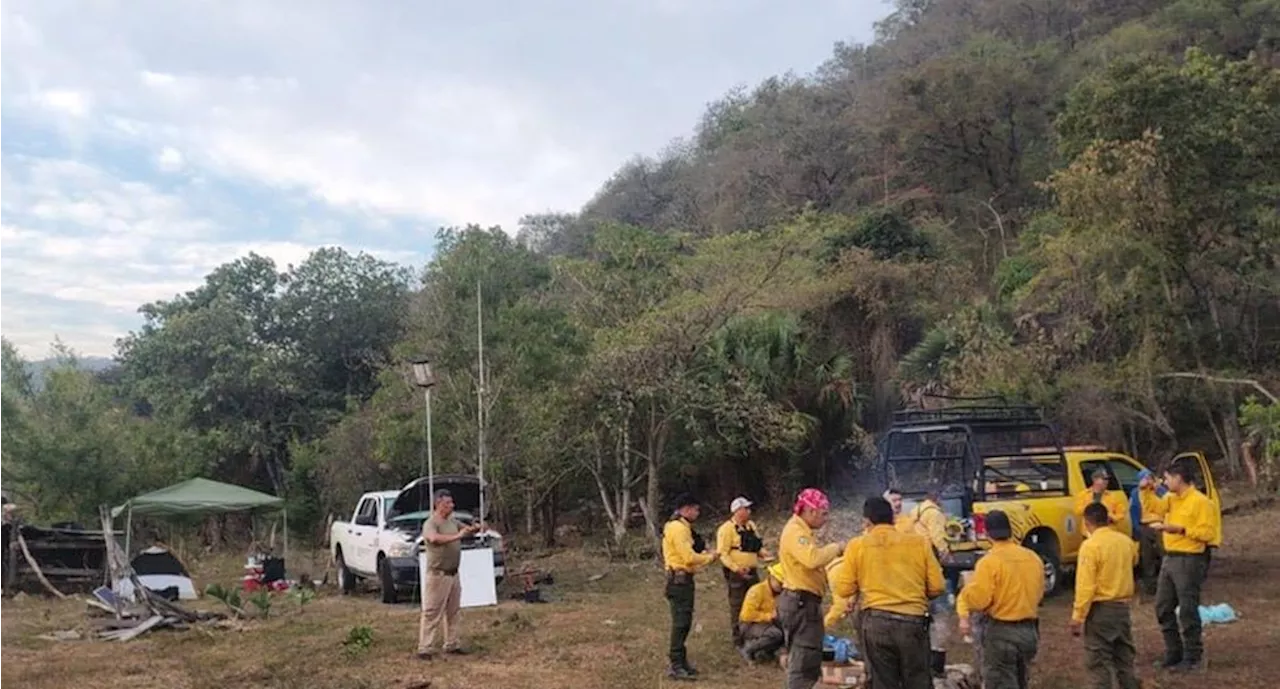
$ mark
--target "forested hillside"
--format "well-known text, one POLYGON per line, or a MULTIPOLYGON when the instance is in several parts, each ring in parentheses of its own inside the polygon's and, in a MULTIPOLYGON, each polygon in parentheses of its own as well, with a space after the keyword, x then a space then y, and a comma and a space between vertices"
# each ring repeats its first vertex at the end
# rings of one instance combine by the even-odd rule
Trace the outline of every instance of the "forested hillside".
POLYGON ((668 491, 692 487, 721 502, 739 490, 780 503, 801 483, 826 483, 868 461, 891 412, 930 393, 998 394, 1047 406, 1072 441, 1103 442, 1157 464, 1177 449, 1203 447, 1225 472, 1276 485, 1280 472, 1280 170, 1280 0, 900 0, 871 45, 841 45, 807 76, 781 75, 712 103, 689 137, 623 166, 579 212, 527 217, 518 228, 456 228, 444 231, 428 266, 404 268, 326 248, 287 272, 256 255, 221 267, 193 292, 141 308, 146 323, 119 343, 118 367, 100 375, 62 366, 35 391, 7 342, 4 361, 3 484, 46 517, 92 514, 96 506, 194 474, 251 484, 287 495, 300 530, 314 528, 328 512, 349 510, 359 491, 396 487, 419 473, 424 451, 424 404, 404 362, 428 353, 440 380, 433 397, 436 467, 473 472, 478 450, 475 290, 482 289, 486 352, 486 455, 500 515, 507 528, 550 534, 559 518, 588 519, 620 536, 637 513, 656 521, 668 491))

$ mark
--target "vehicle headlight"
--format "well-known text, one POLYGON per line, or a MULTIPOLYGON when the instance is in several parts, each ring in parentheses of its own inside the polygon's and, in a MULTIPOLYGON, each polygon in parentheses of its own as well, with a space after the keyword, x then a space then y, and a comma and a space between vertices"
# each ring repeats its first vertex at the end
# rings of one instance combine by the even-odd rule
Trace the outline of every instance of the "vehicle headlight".
POLYGON ((414 543, 404 541, 390 543, 387 547, 387 555, 390 557, 407 557, 413 555, 414 551, 414 543))

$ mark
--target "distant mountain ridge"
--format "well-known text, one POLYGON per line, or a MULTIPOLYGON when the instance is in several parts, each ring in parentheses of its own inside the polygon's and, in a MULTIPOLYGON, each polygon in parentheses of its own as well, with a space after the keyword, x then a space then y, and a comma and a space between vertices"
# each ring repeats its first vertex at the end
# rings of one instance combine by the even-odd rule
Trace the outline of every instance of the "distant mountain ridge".
MULTIPOLYGON (((49 358, 26 363, 26 368, 30 373, 33 387, 38 390, 42 388, 48 371, 60 366, 60 360, 55 358, 49 358)), ((115 359, 109 357, 93 356, 77 356, 77 368, 94 373, 106 370, 116 365, 115 359)))

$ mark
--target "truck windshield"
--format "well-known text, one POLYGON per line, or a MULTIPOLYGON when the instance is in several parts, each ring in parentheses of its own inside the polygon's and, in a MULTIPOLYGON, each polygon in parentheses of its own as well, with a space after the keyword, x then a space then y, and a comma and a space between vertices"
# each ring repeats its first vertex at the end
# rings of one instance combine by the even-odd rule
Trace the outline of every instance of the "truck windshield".
POLYGON ((1000 423, 987 425, 975 422, 961 425, 908 425, 890 430, 883 448, 888 485, 899 489, 908 500, 932 492, 939 496, 946 512, 962 515, 966 505, 975 502, 1066 494, 1066 479, 1063 455, 1053 430, 1045 424, 1000 423))
MULTIPOLYGON (((945 502, 962 499, 964 495, 965 465, 967 434, 964 428, 936 428, 916 428, 893 432, 889 435, 885 451, 888 484, 903 493, 906 498, 918 498, 933 492, 945 502)), ((948 508, 947 512, 959 512, 948 508)))

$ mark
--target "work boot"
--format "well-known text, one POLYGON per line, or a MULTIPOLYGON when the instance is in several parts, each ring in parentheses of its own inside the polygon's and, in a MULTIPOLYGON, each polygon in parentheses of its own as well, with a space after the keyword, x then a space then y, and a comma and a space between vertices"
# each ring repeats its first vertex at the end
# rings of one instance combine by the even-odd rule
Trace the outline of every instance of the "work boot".
POLYGON ((739 654, 743 657, 744 660, 750 664, 754 664, 755 660, 752 653, 745 647, 739 647, 738 650, 739 654))
POLYGON ((690 673, 688 669, 679 665, 671 665, 667 672, 667 678, 678 681, 692 681, 696 680, 696 676, 690 673))
POLYGON ((699 674, 699 672, 695 666, 694 666, 686 660, 683 664, 684 670, 693 677, 697 677, 699 674))
POLYGON ((1192 673, 1198 673, 1204 669, 1204 662, 1200 659, 1188 659, 1168 669, 1172 672, 1189 674, 1192 673))
POLYGON ((1181 654, 1166 654, 1162 660, 1156 661, 1155 666, 1157 670, 1170 670, 1183 664, 1183 660, 1181 654))
POLYGON ((945 678, 946 674, 946 651, 931 651, 931 673, 934 678, 945 678))

